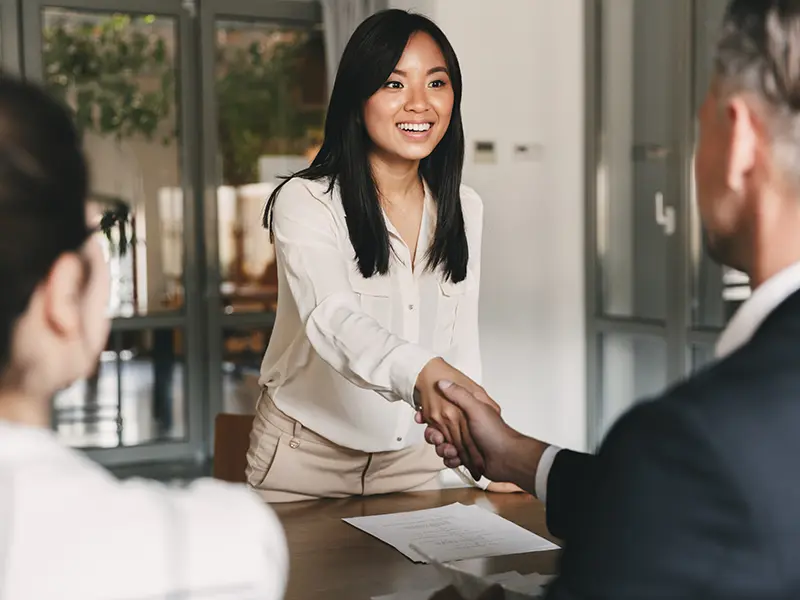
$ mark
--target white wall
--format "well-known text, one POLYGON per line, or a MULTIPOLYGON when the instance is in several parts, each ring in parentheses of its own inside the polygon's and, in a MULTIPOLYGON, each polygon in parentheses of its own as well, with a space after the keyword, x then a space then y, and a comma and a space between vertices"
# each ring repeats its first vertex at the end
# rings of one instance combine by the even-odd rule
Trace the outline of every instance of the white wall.
POLYGON ((442 0, 390 0, 389 5, 393 8, 398 8, 426 15, 435 19, 436 15, 437 4, 442 0))
POLYGON ((586 442, 585 375, 583 180, 584 136, 583 5, 581 0, 504 0, 490 3, 485 0, 392 0, 392 6, 426 13, 442 27, 457 51, 464 75, 463 115, 467 140, 466 182, 482 195, 486 209, 483 246, 481 330, 486 388, 501 405, 509 422, 525 432, 568 447, 583 449, 586 442), (496 163, 475 164, 473 148, 476 140, 495 142, 496 163), (514 146, 530 145, 536 160, 515 159, 514 146))

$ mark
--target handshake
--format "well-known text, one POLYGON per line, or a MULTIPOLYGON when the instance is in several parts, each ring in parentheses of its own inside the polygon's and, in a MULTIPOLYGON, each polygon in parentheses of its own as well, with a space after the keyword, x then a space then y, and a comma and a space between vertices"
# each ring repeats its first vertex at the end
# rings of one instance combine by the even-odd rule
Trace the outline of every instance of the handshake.
POLYGON ((503 422, 498 404, 491 399, 483 388, 441 359, 434 359, 423 368, 417 380, 416 390, 418 394, 416 422, 427 425, 425 440, 436 447, 436 451, 448 468, 465 466, 476 481, 483 476, 495 482, 510 482, 517 485, 491 484, 490 491, 518 491, 518 487, 530 492, 533 483, 529 475, 547 445, 521 434, 503 422))

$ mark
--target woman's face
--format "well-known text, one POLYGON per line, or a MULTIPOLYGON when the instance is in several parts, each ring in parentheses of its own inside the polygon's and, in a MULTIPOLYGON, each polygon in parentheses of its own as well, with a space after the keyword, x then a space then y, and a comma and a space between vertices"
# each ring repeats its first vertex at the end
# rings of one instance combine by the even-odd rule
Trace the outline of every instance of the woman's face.
POLYGON ((386 160, 418 161, 430 155, 444 136, 450 124, 454 101, 454 94, 445 60, 439 47, 430 35, 420 32, 412 35, 401 57, 389 79, 365 104, 364 119, 367 132, 374 146, 373 150, 386 160))

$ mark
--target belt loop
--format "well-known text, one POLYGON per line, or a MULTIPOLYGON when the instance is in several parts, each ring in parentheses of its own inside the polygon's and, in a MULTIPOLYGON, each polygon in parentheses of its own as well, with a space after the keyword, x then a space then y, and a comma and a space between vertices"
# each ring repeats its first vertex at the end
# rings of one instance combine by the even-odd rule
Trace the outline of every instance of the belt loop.
POLYGON ((302 424, 295 420, 293 427, 293 436, 289 443, 289 446, 294 449, 298 448, 300 445, 300 436, 302 429, 302 424))

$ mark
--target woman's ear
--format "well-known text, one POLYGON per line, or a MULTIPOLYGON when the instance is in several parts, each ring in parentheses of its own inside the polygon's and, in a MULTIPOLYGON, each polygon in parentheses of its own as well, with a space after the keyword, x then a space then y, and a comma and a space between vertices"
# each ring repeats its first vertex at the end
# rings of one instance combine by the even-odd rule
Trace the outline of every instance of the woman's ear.
POLYGON ((61 256, 54 264, 45 280, 40 285, 41 291, 43 295, 45 320, 55 335, 64 337, 68 339, 80 334, 81 322, 80 298, 83 290, 86 276, 85 270, 86 266, 77 254, 69 253, 61 256))

